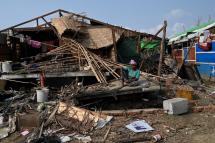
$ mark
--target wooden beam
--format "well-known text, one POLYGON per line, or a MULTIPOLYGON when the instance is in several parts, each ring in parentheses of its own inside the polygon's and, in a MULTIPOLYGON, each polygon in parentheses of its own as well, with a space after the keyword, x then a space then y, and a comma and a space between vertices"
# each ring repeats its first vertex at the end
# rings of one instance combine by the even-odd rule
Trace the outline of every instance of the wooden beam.
POLYGON ((158 34, 162 32, 162 30, 166 27, 164 26, 153 36, 158 36, 158 34))
MULTIPOLYGON (((62 13, 72 14, 74 15, 90 21, 93 21, 100 24, 113 27, 114 28, 123 30, 136 34, 138 34, 150 37, 154 35, 151 34, 143 33, 135 31, 128 29, 118 26, 113 25, 99 21, 85 16, 78 14, 77 14, 70 12, 69 12, 65 10, 59 9, 48 13, 34 18, 18 24, 7 28, 2 30, 0 30, 0 33, 6 31, 10 29, 16 28, 17 27, 31 22, 41 18, 44 17, 48 16, 55 13, 59 13, 60 16, 61 14, 64 15, 62 13)), ((157 36, 156 38, 158 38, 157 36)))
POLYGON ((25 24, 32 22, 43 17, 45 17, 51 15, 60 11, 59 9, 54 11, 53 11, 45 14, 41 16, 36 17, 32 19, 26 21, 13 26, 7 28, 0 31, 1 32, 8 31, 6 30, 12 29, 25 24))
POLYGON ((98 20, 93 19, 82 15, 70 12, 60 9, 61 12, 74 15, 78 17, 80 17, 87 20, 95 22, 99 24, 114 28, 123 30, 134 33, 138 35, 142 35, 150 37, 153 36, 152 34, 144 33, 139 32, 124 28, 119 26, 113 25, 103 22, 102 22, 98 20))
POLYGON ((160 49, 160 56, 158 68, 158 76, 162 75, 161 74, 161 69, 163 61, 163 59, 164 51, 165 47, 166 33, 167 21, 164 21, 163 31, 163 35, 160 49))
POLYGON ((115 29, 112 28, 112 34, 113 44, 114 52, 115 56, 114 54, 115 58, 116 59, 114 59, 116 63, 117 59, 117 51, 116 42, 115 29))
POLYGON ((39 25, 39 21, 40 20, 36 19, 37 28, 39 25))
POLYGON ((59 40, 60 38, 60 37, 57 31, 54 27, 55 26, 53 26, 47 21, 46 20, 44 17, 41 17, 45 22, 48 26, 49 24, 49 26, 54 32, 58 38, 59 40))
POLYGON ((138 37, 136 48, 136 51, 139 55, 140 51, 140 45, 141 41, 140 43, 141 39, 141 36, 139 34, 138 37))
POLYGON ((62 17, 63 15, 61 11, 59 9, 59 17, 62 17))
MULTIPOLYGON (((47 73, 46 76, 48 78, 62 78, 71 77, 75 77, 79 76, 80 77, 84 77, 88 76, 93 77, 94 75, 94 73, 90 71, 81 71, 77 72, 66 72, 61 74, 57 73, 47 73)), ((0 77, 0 80, 9 80, 14 79, 12 80, 17 79, 30 79, 39 78, 39 74, 35 73, 32 73, 28 74, 9 74, 7 75, 5 74, 0 77)))

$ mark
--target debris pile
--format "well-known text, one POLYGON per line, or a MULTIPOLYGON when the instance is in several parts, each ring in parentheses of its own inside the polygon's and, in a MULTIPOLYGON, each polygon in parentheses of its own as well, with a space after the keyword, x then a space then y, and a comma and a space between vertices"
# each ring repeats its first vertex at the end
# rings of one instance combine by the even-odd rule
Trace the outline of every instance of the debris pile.
POLYGON ((0 32, 0 46, 9 51, 7 59, 0 54, 0 97, 0 138, 2 142, 28 142, 32 143, 51 142, 111 142, 165 142, 172 138, 172 136, 177 136, 189 131, 187 134, 191 134, 191 128, 200 129, 194 125, 181 126, 177 124, 183 117, 195 115, 200 116, 197 112, 208 113, 213 112, 215 102, 213 86, 201 82, 201 80, 193 81, 184 79, 178 75, 183 71, 182 65, 178 66, 170 56, 163 56, 165 52, 165 39, 167 23, 165 20, 163 27, 154 35, 138 32, 101 22, 87 17, 62 10, 57 10, 3 30, 0 32), (36 22, 36 27, 19 27, 30 22, 36 22), (56 13, 60 14, 58 18, 53 18, 48 21, 46 17, 56 13), (157 35, 163 31, 163 36, 162 41, 157 35), (133 61, 128 66, 129 60, 133 61), (170 121, 174 118, 175 122, 170 121), (41 19, 44 23, 40 23, 41 19))

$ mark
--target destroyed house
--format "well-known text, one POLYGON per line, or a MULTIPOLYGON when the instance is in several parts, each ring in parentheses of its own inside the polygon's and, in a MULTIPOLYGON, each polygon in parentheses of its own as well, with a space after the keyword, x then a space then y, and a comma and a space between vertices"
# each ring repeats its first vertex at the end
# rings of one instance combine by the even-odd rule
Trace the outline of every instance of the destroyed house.
POLYGON ((169 42, 169 46, 173 49, 173 56, 177 61, 179 65, 182 64, 191 65, 196 66, 196 68, 200 74, 203 79, 209 80, 214 79, 215 74, 214 73, 214 69, 215 61, 214 56, 215 58, 215 40, 215 30, 215 21, 210 21, 212 22, 205 23, 190 29, 185 32, 181 33, 174 37, 170 38, 169 42))
POLYGON ((120 77, 118 69, 122 68, 115 63, 128 63, 130 59, 134 59, 139 60, 140 56, 139 55, 141 48, 140 44, 142 39, 148 39, 152 38, 160 40, 160 38, 152 35, 135 31, 106 23, 78 14, 59 9, 13 26, 7 28, 0 31, 0 51, 1 70, 2 72, 1 79, 23 79, 40 78, 41 73, 45 73, 47 78, 64 77, 86 77, 95 76, 100 83, 105 83, 107 74, 119 80, 120 77))

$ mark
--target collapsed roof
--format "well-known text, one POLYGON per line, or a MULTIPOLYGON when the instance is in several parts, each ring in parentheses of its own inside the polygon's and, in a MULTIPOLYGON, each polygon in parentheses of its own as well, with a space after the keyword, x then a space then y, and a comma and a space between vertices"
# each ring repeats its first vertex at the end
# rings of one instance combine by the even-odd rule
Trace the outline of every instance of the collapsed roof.
POLYGON ((41 30, 48 27, 56 32, 57 32, 56 29, 57 29, 59 34, 58 35, 60 36, 67 30, 77 31, 82 28, 85 27, 92 25, 97 26, 105 26, 109 28, 115 29, 117 32, 122 33, 128 36, 131 36, 140 35, 144 37, 151 37, 155 38, 160 39, 159 37, 154 37, 153 35, 128 29, 103 22, 78 14, 70 12, 60 9, 53 11, 40 16, 34 18, 15 25, 4 29, 2 30, 0 30, 0 33, 5 32, 6 32, 9 30, 21 29, 27 31, 32 31, 32 27, 36 28, 33 30, 41 30), (53 20, 51 21, 47 20, 46 18, 50 18, 53 20), (58 14, 59 18, 56 18, 56 14, 58 14), (30 24, 30 28, 28 27, 30 24), (75 17, 75 22, 74 20, 75 17), (60 21, 59 19, 60 17, 60 21), (42 24, 41 22, 42 20, 42 24))

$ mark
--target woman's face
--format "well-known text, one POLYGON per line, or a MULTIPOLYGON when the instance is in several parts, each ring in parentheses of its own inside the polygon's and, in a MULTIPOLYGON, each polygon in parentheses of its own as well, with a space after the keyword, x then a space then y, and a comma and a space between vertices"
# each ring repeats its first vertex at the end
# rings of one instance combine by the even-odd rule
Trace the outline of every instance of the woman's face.
POLYGON ((132 69, 136 69, 136 65, 132 64, 134 65, 130 65, 132 66, 132 69))

